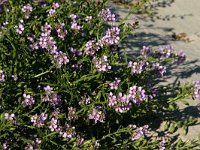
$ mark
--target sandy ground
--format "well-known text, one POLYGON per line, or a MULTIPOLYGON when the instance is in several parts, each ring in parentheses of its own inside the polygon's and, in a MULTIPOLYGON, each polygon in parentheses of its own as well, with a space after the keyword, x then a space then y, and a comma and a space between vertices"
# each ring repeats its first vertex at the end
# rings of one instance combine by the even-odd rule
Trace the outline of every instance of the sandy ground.
MULTIPOLYGON (((173 2, 169 2, 169 5, 162 7, 158 7, 155 14, 153 18, 146 17, 139 15, 133 15, 125 22, 129 23, 133 23, 136 17, 139 20, 140 28, 135 30, 132 35, 128 38, 124 46, 128 47, 128 51, 129 57, 133 57, 137 54, 139 49, 144 45, 148 46, 157 47, 161 45, 166 45, 170 44, 177 50, 182 50, 186 53, 187 61, 183 65, 168 71, 170 77, 166 79, 167 84, 174 83, 180 81, 182 85, 187 82, 191 82, 194 80, 200 80, 200 0, 176 0, 173 2), (175 40, 172 35, 176 35, 177 37, 182 34, 185 35, 178 40, 175 40)), ((185 114, 196 118, 200 121, 200 109, 197 108, 197 105, 200 104, 200 100, 196 100, 188 99, 190 105, 188 106, 179 103, 180 108, 185 114)), ((197 124, 189 128, 189 132, 187 136, 183 136, 181 129, 180 134, 183 139, 196 139, 200 133, 200 126, 198 122, 197 124)), ((122 6, 117 6, 113 4, 110 4, 112 8, 114 8, 122 19, 127 14, 128 10, 122 6)))

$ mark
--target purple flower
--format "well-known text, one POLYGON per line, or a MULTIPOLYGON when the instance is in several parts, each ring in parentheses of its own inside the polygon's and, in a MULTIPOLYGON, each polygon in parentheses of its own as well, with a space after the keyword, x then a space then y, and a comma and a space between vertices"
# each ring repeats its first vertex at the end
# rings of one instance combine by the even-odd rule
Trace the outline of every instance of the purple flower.
POLYGON ((105 21, 114 22, 116 21, 115 14, 112 14, 110 10, 108 9, 102 9, 100 13, 99 12, 99 16, 105 21))
POLYGON ((120 39, 119 35, 120 31, 120 29, 119 28, 114 26, 114 27, 111 28, 106 31, 106 35, 102 38, 100 42, 101 44, 102 45, 106 43, 108 45, 113 45, 118 43, 120 39))
POLYGON ((30 48, 33 50, 35 50, 39 49, 39 46, 37 42, 35 43, 30 44, 30 48))
POLYGON ((56 24, 55 27, 56 30, 59 38, 61 38, 63 41, 65 37, 68 33, 67 30, 64 29, 64 25, 66 24, 62 23, 60 24, 56 24))
POLYGON ((76 22, 72 22, 71 24, 71 28, 74 30, 80 30, 81 29, 81 25, 80 27, 76 22))
POLYGON ((70 125, 68 123, 65 127, 61 128, 60 134, 61 134, 63 138, 67 138, 68 139, 73 138, 76 134, 75 129, 76 128, 70 125))
POLYGON ((52 8, 48 10, 48 16, 51 16, 55 13, 55 9, 52 9, 52 8))
POLYGON ((82 27, 78 25, 78 16, 74 14, 71 14, 69 17, 72 19, 71 26, 72 29, 75 30, 80 30, 81 28, 82 27))
POLYGON ((101 107, 99 106, 95 106, 97 107, 93 107, 93 108, 90 112, 88 116, 88 117, 90 120, 94 120, 95 124, 99 121, 99 122, 103 122, 105 119, 105 114, 101 107))
POLYGON ((44 113, 39 114, 41 115, 36 114, 32 116, 31 117, 31 121, 33 124, 33 126, 40 127, 44 126, 45 124, 45 120, 47 119, 48 115, 44 113))
POLYGON ((41 140, 38 138, 37 138, 31 142, 31 144, 26 145, 24 149, 25 150, 38 150, 39 148, 39 144, 41 144, 41 140))
POLYGON ((162 58, 168 58, 172 56, 174 49, 169 45, 165 46, 160 47, 158 51, 157 50, 158 55, 162 58))
POLYGON ((162 77, 165 72, 166 74, 166 67, 162 66, 158 63, 157 63, 153 65, 155 70, 157 73, 157 75, 162 77))
POLYGON ((42 96, 42 101, 45 102, 50 102, 51 105, 54 106, 58 104, 59 104, 59 103, 61 100, 59 95, 56 95, 58 94, 54 92, 50 86, 48 86, 44 88, 45 92, 45 96, 42 96))
POLYGON ((92 20, 92 16, 86 16, 85 20, 86 22, 90 22, 92 20))
POLYGON ((82 55, 82 51, 79 49, 75 49, 71 47, 70 50, 71 54, 72 52, 72 57, 77 56, 81 56, 82 55))
POLYGON ((20 20, 20 23, 18 24, 19 25, 14 27, 17 34, 18 33, 20 35, 23 33, 24 29, 24 27, 23 20, 20 20))
POLYGON ((50 122, 49 129, 53 132, 54 131, 58 131, 58 120, 56 118, 52 118, 50 122))
POLYGON ((193 82, 194 86, 194 94, 195 98, 200 100, 200 81, 196 80, 198 81, 195 81, 193 82))
POLYGON ((113 95, 113 93, 111 91, 108 98, 109 101, 108 106, 112 107, 118 104, 117 96, 113 95))
POLYGON ((0 82, 5 81, 5 74, 1 69, 0 72, 0 82))
POLYGON ((131 69, 132 74, 141 74, 148 65, 148 63, 146 62, 141 61, 139 62, 134 62, 130 61, 128 64, 128 68, 132 68, 131 69))
POLYGON ((22 12, 32 12, 33 11, 33 7, 29 4, 28 4, 24 6, 23 5, 22 12))
POLYGON ((73 23, 78 22, 78 16, 74 14, 72 14, 69 16, 72 20, 72 22, 75 22, 73 23))
POLYGON ((60 109, 59 108, 55 108, 53 112, 52 111, 52 116, 54 116, 55 118, 59 118, 58 117, 60 113, 60 109))
POLYGON ((22 105, 26 106, 30 106, 31 107, 34 103, 35 105, 35 101, 33 97, 34 96, 29 95, 28 93, 28 95, 24 93, 23 95, 24 101, 23 99, 22 105))
POLYGON ((132 108, 132 104, 130 102, 130 96, 125 94, 119 93, 117 99, 118 104, 115 106, 115 111, 118 112, 122 113, 127 111, 131 109, 132 108))
POLYGON ((58 48, 57 49, 56 42, 52 39, 54 38, 50 36, 52 29, 52 27, 47 23, 45 23, 44 27, 43 25, 41 29, 42 31, 41 35, 38 41, 38 45, 42 48, 47 50, 50 54, 52 54, 56 53, 58 48))
POLYGON ((85 46, 84 52, 85 54, 93 56, 100 48, 98 44, 98 42, 97 44, 95 40, 91 40, 87 42, 85 46))
POLYGON ((94 57, 93 60, 93 64, 95 64, 96 69, 101 72, 106 72, 111 69, 111 67, 108 62, 107 57, 108 56, 103 56, 103 57, 99 59, 99 58, 94 57))
POLYGON ((149 99, 152 100, 154 98, 159 96, 159 94, 157 90, 155 89, 154 88, 149 96, 148 94, 149 99))
POLYGON ((149 55, 151 51, 151 48, 147 46, 143 46, 143 47, 140 51, 141 55, 145 57, 143 58, 147 58, 149 55))
POLYGON ((70 107, 68 109, 68 118, 71 122, 71 120, 75 120, 79 118, 78 117, 76 114, 75 109, 76 108, 70 107))
POLYGON ((53 92, 54 94, 53 88, 48 85, 45 87, 44 86, 45 93, 48 95, 52 94, 53 92))
POLYGON ((28 19, 29 19, 30 15, 30 14, 33 10, 33 7, 29 4, 26 5, 22 7, 22 12, 26 13, 25 14, 25 18, 28 19))
POLYGON ((112 107, 114 108, 116 112, 118 112, 122 113, 131 109, 132 107, 131 103, 130 102, 130 96, 125 94, 119 93, 118 96, 113 95, 113 94, 111 91, 110 94, 108 98, 109 101, 108 106, 112 107))
POLYGON ((44 36, 46 36, 50 35, 52 29, 51 24, 50 26, 47 22, 44 24, 45 25, 41 27, 41 29, 43 33, 44 36))
POLYGON ((14 113, 10 114, 9 113, 5 113, 4 116, 5 120, 7 120, 13 123, 14 124, 18 123, 17 122, 17 118, 15 114, 14 113))
POLYGON ((9 150, 9 146, 7 142, 3 143, 3 150, 9 150))
POLYGON ((115 78, 115 81, 114 81, 110 83, 109 82, 110 89, 114 89, 117 90, 120 82, 122 81, 117 78, 115 78))
POLYGON ((82 96, 81 99, 81 101, 79 101, 79 105, 85 105, 90 104, 90 100, 89 97, 85 96, 82 96))
POLYGON ((66 54, 61 51, 57 52, 53 55, 53 58, 52 63, 56 63, 59 69, 62 65, 66 65, 69 61, 68 56, 67 58, 66 54))
POLYGON ((52 5, 52 8, 48 10, 48 16, 52 16, 56 11, 56 9, 57 9, 61 6, 59 4, 54 2, 52 5))
POLYGON ((57 9, 61 6, 57 3, 55 1, 52 5, 53 10, 54 9, 57 9))
POLYGON ((129 125, 129 126, 133 131, 132 130, 131 140, 134 141, 144 136, 148 131, 149 126, 148 125, 144 125, 143 127, 138 128, 137 129, 135 125, 129 125))
POLYGON ((177 63, 178 65, 183 64, 183 63, 186 59, 186 55, 185 54, 182 50, 178 52, 179 53, 175 55, 178 57, 177 63))
POLYGON ((129 92, 130 100, 136 104, 140 104, 146 100, 147 96, 145 94, 145 90, 141 87, 136 86, 132 86, 131 88, 130 86, 129 92))

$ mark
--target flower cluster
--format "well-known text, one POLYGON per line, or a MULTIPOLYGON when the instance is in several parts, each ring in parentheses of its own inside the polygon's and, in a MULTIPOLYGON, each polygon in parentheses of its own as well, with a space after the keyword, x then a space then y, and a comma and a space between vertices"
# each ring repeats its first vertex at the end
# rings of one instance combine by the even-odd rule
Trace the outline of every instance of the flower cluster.
POLYGON ((86 16, 85 19, 85 21, 90 23, 91 19, 92 21, 92 16, 86 16))
POLYGON ((108 62, 107 56, 103 56, 103 57, 99 59, 99 58, 94 57, 93 59, 93 63, 94 63, 97 70, 101 72, 106 72, 111 69, 111 67, 108 62))
POLYGON ((56 52, 54 53, 52 63, 56 63, 58 68, 59 68, 63 65, 66 65, 69 61, 69 60, 66 54, 61 51, 56 52))
POLYGON ((55 118, 51 118, 51 119, 50 123, 49 128, 52 132, 55 131, 59 131, 60 130, 58 124, 58 120, 55 118))
POLYGON ((128 64, 128 68, 131 68, 131 73, 134 74, 141 74, 145 69, 148 65, 148 62, 141 61, 139 62, 134 62, 130 61, 128 64))
POLYGON ((60 113, 60 108, 57 107, 57 109, 56 107, 52 113, 52 116, 56 118, 58 118, 58 117, 60 113))
MULTIPOLYGON (((58 51, 58 47, 56 46, 56 42, 52 39, 54 38, 50 36, 52 28, 48 23, 44 23, 46 24, 43 26, 42 25, 42 30, 43 32, 40 37, 38 43, 40 47, 47 50, 52 57, 52 63, 55 63, 59 69, 62 65, 66 65, 69 61, 68 56, 67 58, 66 54, 61 51, 58 51)), ((62 37, 64 38, 63 35, 62 37)))
POLYGON ((36 150, 40 149, 38 148, 42 141, 38 138, 35 139, 35 140, 31 142, 31 144, 26 145, 24 149, 25 150, 36 150))
POLYGON ((200 101, 200 81, 196 80, 198 81, 195 81, 193 82, 194 86, 194 94, 195 98, 199 99, 200 101))
POLYGON ((151 51, 151 48, 147 46, 143 46, 141 50, 140 51, 141 55, 145 58, 147 58, 149 55, 151 51))
POLYGON ((48 49, 47 50, 51 52, 49 53, 53 53, 57 50, 57 46, 55 44, 57 43, 52 39, 54 38, 50 36, 51 34, 52 26, 47 23, 45 23, 45 25, 41 27, 42 32, 40 37, 38 41, 39 46, 44 49, 48 49))
POLYGON ((4 70, 0 70, 0 82, 5 81, 5 73, 2 71, 4 70))
POLYGON ((140 104, 144 102, 146 99, 147 98, 145 94, 145 90, 141 87, 136 86, 132 86, 131 88, 130 86, 129 93, 130 97, 131 101, 132 101, 136 104, 140 104))
POLYGON ((50 122, 49 125, 49 129, 53 132, 58 132, 63 138, 67 138, 68 139, 73 138, 76 134, 75 127, 71 126, 72 125, 67 124, 63 127, 59 125, 59 123, 58 119, 57 119, 53 117, 50 122))
POLYGON ((63 138, 67 138, 68 139, 73 138, 76 134, 75 127, 72 126, 68 124, 64 127, 62 127, 60 133, 59 131, 60 135, 62 135, 63 138))
POLYGON ((95 40, 91 40, 87 42, 85 46, 84 53, 88 55, 94 56, 94 55, 100 48, 98 42, 97 44, 95 40))
POLYGON ((120 29, 117 27, 115 26, 111 28, 106 31, 106 35, 100 40, 101 45, 104 45, 104 43, 108 45, 113 45, 118 43, 120 39, 119 35, 120 33, 120 29))
POLYGON ((4 116, 5 120, 8 120, 14 123, 16 123, 17 119, 18 118, 14 115, 16 114, 11 113, 13 114, 5 113, 4 116))
POLYGON ((64 29, 65 24, 63 23, 59 24, 56 24, 55 27, 56 30, 59 38, 61 38, 63 41, 66 35, 67 35, 68 31, 64 29))
POLYGON ((140 104, 146 100, 147 96, 145 94, 145 90, 141 87, 134 86, 130 87, 128 94, 119 93, 118 96, 113 95, 113 94, 111 91, 108 98, 109 104, 108 102, 108 106, 109 106, 114 108, 116 112, 121 112, 119 113, 125 112, 131 109, 132 107, 132 103, 139 104, 140 104))
POLYGON ((112 14, 110 10, 108 9, 102 9, 100 13, 99 12, 99 16, 105 21, 114 22, 116 21, 115 14, 112 14))
POLYGON ((35 39, 35 35, 32 34, 28 36, 27 39, 31 44, 29 45, 32 50, 36 50, 39 49, 39 42, 35 42, 34 39, 35 39))
POLYGON ((79 26, 78 24, 78 20, 79 20, 77 15, 73 14, 72 14, 69 16, 72 20, 71 25, 71 29, 76 30, 80 30, 81 28, 80 24, 79 26))
POLYGON ((113 94, 111 91, 110 94, 108 98, 109 101, 108 106, 112 107, 114 108, 116 112, 118 112, 122 113, 131 109, 132 107, 132 105, 130 101, 130 96, 125 94, 119 93, 118 96, 113 95, 113 94))
POLYGON ((71 54, 72 52, 72 57, 77 56, 81 56, 82 55, 82 51, 80 49, 76 49, 72 47, 70 49, 71 54))
POLYGON ((131 140, 134 141, 142 137, 147 133, 148 133, 148 130, 149 126, 147 125, 145 125, 142 127, 137 128, 136 125, 129 125, 129 127, 132 131, 133 130, 131 137, 131 140))
POLYGON ((31 121, 33 124, 33 126, 40 127, 44 126, 45 124, 45 120, 47 119, 48 115, 44 113, 39 114, 41 115, 36 114, 31 116, 31 121))
POLYGON ((78 116, 76 114, 75 108, 71 107, 69 107, 68 110, 68 120, 71 120, 69 121, 74 120, 78 119, 78 116))
POLYGON ((82 96, 80 102, 79 100, 79 105, 85 105, 90 104, 90 100, 89 97, 85 96, 82 96))
POLYGON ((99 122, 103 122, 105 119, 105 113, 100 106, 96 106, 94 107, 93 107, 88 116, 88 117, 90 120, 94 120, 95 124, 99 121, 99 122))
POLYGON ((55 13, 56 9, 57 9, 61 6, 59 4, 54 2, 52 5, 52 8, 48 10, 48 16, 51 16, 55 13))
POLYGON ((186 59, 186 56, 184 52, 183 51, 179 51, 176 55, 178 57, 177 64, 179 65, 183 63, 186 59))
POLYGON ((122 81, 117 78, 115 78, 115 80, 113 82, 109 83, 110 89, 113 90, 113 89, 117 90, 120 82, 122 81))
POLYGON ((153 63, 154 68, 157 73, 157 75, 162 77, 164 74, 165 72, 166 74, 166 67, 162 66, 158 63, 154 64, 153 63))
POLYGON ((161 59, 162 58, 168 58, 172 56, 174 49, 169 45, 165 46, 160 47, 158 51, 157 52, 161 59))
POLYGON ((23 105, 26 106, 30 106, 31 107, 34 103, 35 105, 35 101, 34 97, 28 94, 25 94, 24 92, 23 96, 24 100, 22 102, 23 105))
POLYGON ((20 35, 23 33, 24 29, 24 21, 22 20, 20 20, 20 23, 16 26, 14 27, 17 34, 18 33, 20 35))
POLYGON ((33 7, 29 4, 26 5, 22 7, 22 12, 26 13, 25 14, 25 18, 28 19, 29 19, 30 15, 30 14, 33 10, 33 7))
POLYGON ((61 100, 59 95, 53 91, 53 88, 49 86, 45 86, 47 87, 44 87, 45 92, 45 96, 42 96, 43 103, 44 102, 50 102, 51 105, 54 106, 58 104, 59 104, 59 103, 61 100))

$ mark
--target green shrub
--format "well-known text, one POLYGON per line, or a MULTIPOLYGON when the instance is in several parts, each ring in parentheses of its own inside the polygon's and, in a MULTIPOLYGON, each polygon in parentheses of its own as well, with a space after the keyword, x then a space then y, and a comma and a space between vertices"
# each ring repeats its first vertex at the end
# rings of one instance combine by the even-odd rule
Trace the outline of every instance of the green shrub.
POLYGON ((120 44, 127 36, 130 33, 131 29, 115 18, 115 15, 105 8, 105 2, 101 3, 97 3, 91 0, 87 1, 83 1, 79 0, 73 1, 66 0, 59 3, 51 1, 41 3, 29 1, 17 1, 13 0, 6 6, 1 14, 0 20, 1 24, 0 49, 0 120, 0 143, 4 149, 95 149, 156 149, 170 146, 170 141, 159 140, 152 137, 153 128, 151 124, 153 120, 146 119, 159 112, 169 109, 173 109, 174 102, 192 93, 192 89, 190 86, 178 94, 178 91, 174 91, 179 97, 166 98, 169 90, 155 84, 165 73, 167 68, 163 66, 172 63, 182 63, 185 59, 185 55, 181 53, 176 54, 170 46, 163 47, 158 50, 154 50, 149 47, 144 46, 141 51, 141 56, 134 60, 128 61, 126 55, 126 50, 122 56, 120 44))

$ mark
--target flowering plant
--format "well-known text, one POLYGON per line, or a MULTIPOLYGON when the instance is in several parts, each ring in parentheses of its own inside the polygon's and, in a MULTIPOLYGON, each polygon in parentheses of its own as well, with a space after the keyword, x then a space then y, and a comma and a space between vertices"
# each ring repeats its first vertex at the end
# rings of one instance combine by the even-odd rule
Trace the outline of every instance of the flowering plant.
MULTIPOLYGON (((126 56, 126 50, 122 55, 120 44, 132 30, 122 22, 120 22, 110 10, 105 8, 105 2, 101 3, 97 3, 91 0, 87 1, 63 1, 59 3, 50 1, 42 3, 38 2, 30 3, 30 1, 9 1, 8 7, 2 12, 0 22, 2 23, 0 41, 0 114, 0 143, 3 149, 24 149, 28 150, 35 149, 114 149, 118 148, 123 149, 162 149, 166 146, 170 146, 170 141, 158 140, 151 135, 152 130, 151 121, 145 120, 145 118, 157 112, 172 108, 175 100, 191 95, 192 91, 190 87, 184 92, 179 93, 179 97, 165 98, 168 91, 156 84, 156 80, 163 76, 166 72, 166 67, 164 66, 170 62, 181 63, 186 59, 184 53, 176 53, 171 46, 161 47, 158 51, 146 46, 141 49, 141 56, 136 59, 129 61, 126 56)), ((195 90, 199 89, 196 85, 195 90)))

